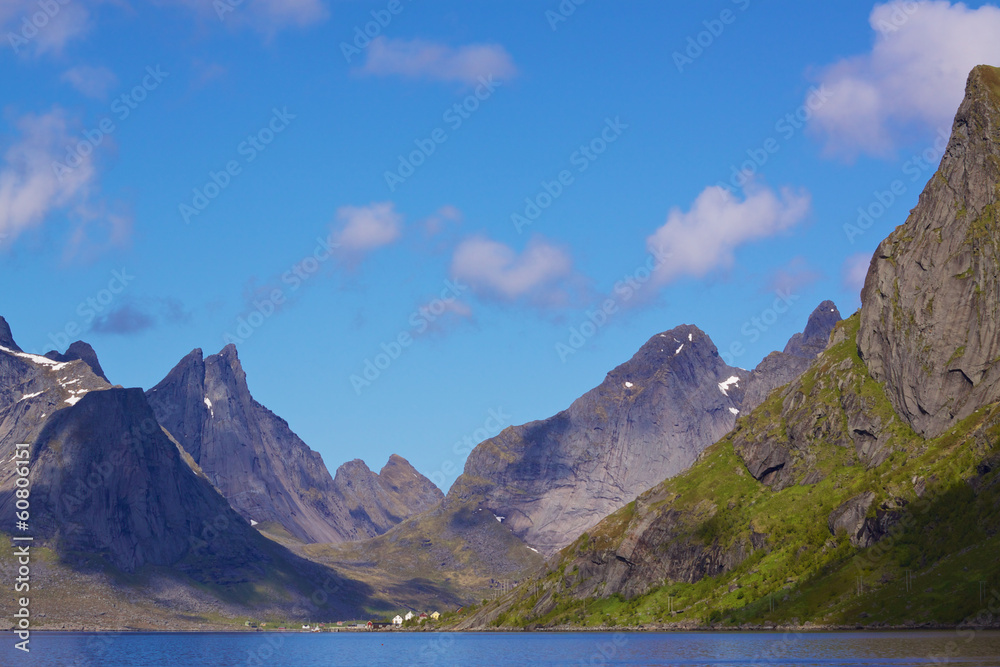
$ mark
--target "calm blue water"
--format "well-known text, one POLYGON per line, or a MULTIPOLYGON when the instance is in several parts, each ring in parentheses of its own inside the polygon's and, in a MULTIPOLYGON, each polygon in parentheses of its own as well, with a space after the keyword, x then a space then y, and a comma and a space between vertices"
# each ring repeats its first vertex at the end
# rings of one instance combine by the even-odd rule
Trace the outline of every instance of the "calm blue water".
POLYGON ((14 635, 0 633, 0 664, 4 667, 24 666, 93 667, 254 666, 287 667, 379 666, 394 667, 425 666, 475 666, 502 667, 583 665, 674 666, 700 667, 707 666, 739 667, 749 665, 845 667, 883 665, 899 666, 945 664, 967 667, 1000 667, 1000 632, 866 633, 841 633, 765 634, 653 633, 620 634, 608 633, 429 634, 405 633, 277 634, 130 634, 32 633, 30 655, 14 649, 14 635))

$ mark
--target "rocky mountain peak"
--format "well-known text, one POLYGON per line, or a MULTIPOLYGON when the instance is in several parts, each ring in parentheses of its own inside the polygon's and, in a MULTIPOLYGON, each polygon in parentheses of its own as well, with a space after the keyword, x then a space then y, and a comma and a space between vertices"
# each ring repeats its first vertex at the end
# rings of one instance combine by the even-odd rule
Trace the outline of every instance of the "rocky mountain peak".
POLYGON ((0 315, 0 346, 2 346, 20 353, 21 349, 14 341, 10 327, 7 321, 0 315))
POLYGON ((60 353, 54 350, 47 353, 44 356, 49 359, 59 362, 67 362, 77 360, 84 361, 93 371, 98 376, 107 381, 109 381, 99 361, 96 353, 92 346, 85 342, 81 341, 76 341, 69 346, 65 353, 60 353))
POLYGON ((873 377, 884 384, 895 411, 924 437, 934 437, 979 408, 1000 399, 1000 249, 1000 69, 978 65, 969 76, 964 99, 955 118, 952 133, 937 173, 931 178, 908 219, 879 245, 870 266, 862 294, 861 324, 857 340, 860 353, 873 377))
POLYGON ((824 350, 829 341, 830 334, 837 323, 843 319, 834 302, 826 300, 819 304, 810 316, 803 332, 794 334, 783 349, 784 353, 806 358, 813 359, 824 350))
POLYGON ((204 358, 199 348, 188 354, 147 396, 158 418, 241 515, 271 530, 282 530, 304 542, 340 542, 368 538, 381 534, 419 508, 440 500, 441 492, 419 474, 416 493, 402 496, 387 488, 360 459, 344 465, 333 479, 319 454, 308 447, 291 429, 288 423, 257 402, 251 394, 235 345, 227 345, 217 354, 204 358))
POLYGON ((763 359, 754 369, 747 383, 741 410, 745 413, 749 413, 763 402, 772 391, 787 384, 797 378, 828 345, 831 333, 838 322, 842 319, 839 310, 832 301, 826 300, 819 304, 809 317, 805 329, 790 338, 782 352, 775 351, 763 359))

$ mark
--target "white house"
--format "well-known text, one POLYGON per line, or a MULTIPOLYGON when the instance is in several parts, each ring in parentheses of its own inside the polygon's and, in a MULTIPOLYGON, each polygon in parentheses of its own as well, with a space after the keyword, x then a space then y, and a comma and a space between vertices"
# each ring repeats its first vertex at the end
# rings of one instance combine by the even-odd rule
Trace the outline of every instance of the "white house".
POLYGON ((401 626, 404 620, 401 616, 397 614, 392 620, 393 625, 397 626, 401 626))
POLYGON ((415 617, 415 615, 412 611, 408 611, 404 618, 405 621, 409 621, 415 617))

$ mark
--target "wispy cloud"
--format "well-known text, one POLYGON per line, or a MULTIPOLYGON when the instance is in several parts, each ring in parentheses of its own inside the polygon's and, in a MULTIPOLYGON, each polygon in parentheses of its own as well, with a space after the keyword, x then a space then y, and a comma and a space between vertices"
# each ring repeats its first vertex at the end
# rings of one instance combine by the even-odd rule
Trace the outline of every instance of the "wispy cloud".
POLYGON ((510 55, 502 46, 495 44, 472 44, 456 47, 420 40, 392 40, 379 36, 369 46, 365 63, 357 70, 363 74, 378 76, 399 76, 408 78, 474 84, 482 77, 513 78, 518 72, 510 55))
POLYGON ((370 251, 393 243, 401 236, 402 230, 403 216, 396 211, 393 202, 380 202, 361 207, 345 206, 338 209, 336 215, 337 224, 333 234, 341 252, 355 258, 359 258, 370 251))
POLYGON ((752 186, 743 200, 719 186, 711 186, 702 191, 687 212, 675 207, 669 214, 666 223, 647 239, 647 247, 652 252, 671 257, 658 266, 654 275, 656 282, 662 286, 684 276, 700 278, 715 270, 733 266, 735 250, 742 245, 775 235, 794 226, 806 218, 810 210, 811 199, 808 193, 784 188, 778 193, 760 186, 752 186))
POLYGON ((49 217, 58 212, 66 214, 74 226, 68 243, 75 248, 92 237, 95 230, 106 230, 107 241, 119 245, 127 239, 130 229, 129 217, 116 212, 109 213, 106 203, 95 200, 98 176, 93 153, 76 154, 73 167, 56 170, 53 164, 66 161, 67 146, 79 144, 80 136, 73 136, 71 120, 62 109, 55 108, 47 113, 22 115, 14 124, 20 135, 6 148, 0 163, 0 235, 6 235, 11 242, 28 230, 41 226, 49 217))
POLYGON ((779 292, 797 293, 803 290, 823 278, 823 274, 812 267, 804 257, 799 256, 794 258, 785 265, 775 270, 769 275, 763 291, 770 293, 779 292))
POLYGON ((105 99, 118 82, 117 76, 110 70, 104 67, 96 67, 84 65, 78 65, 67 70, 59 77, 62 81, 68 83, 83 95, 96 99, 105 99))
POLYGON ((91 19, 89 11, 82 2, 59 2, 55 0, 51 3, 41 4, 36 0, 0 0, 0 25, 4 36, 5 48, 9 47, 17 54, 22 56, 29 55, 61 54, 68 43, 84 35, 91 28, 91 19))
POLYGON ((455 250, 452 261, 451 273, 456 280, 468 284, 478 295, 509 302, 524 300, 537 305, 564 305, 570 298, 565 284, 572 278, 572 261, 568 252, 538 237, 531 240, 520 254, 507 245, 483 236, 475 236, 462 241, 455 250))
POLYGON ((948 126, 962 97, 968 72, 977 64, 1000 63, 1000 8, 988 4, 976 9, 944 0, 908 2, 898 1, 875 5, 868 20, 876 35, 872 52, 842 60, 830 66, 822 74, 821 79, 831 99, 816 112, 810 127, 824 140, 826 154, 850 159, 862 154, 888 157, 911 130, 948 126))

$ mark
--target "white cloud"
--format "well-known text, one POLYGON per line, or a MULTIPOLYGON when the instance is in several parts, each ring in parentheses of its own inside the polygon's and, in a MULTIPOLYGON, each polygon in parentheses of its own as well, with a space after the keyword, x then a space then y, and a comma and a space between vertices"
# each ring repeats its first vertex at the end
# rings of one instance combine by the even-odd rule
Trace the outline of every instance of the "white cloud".
POLYGON ((795 192, 785 187, 777 194, 769 189, 751 185, 747 196, 741 200, 720 186, 711 186, 701 192, 687 213, 678 208, 670 211, 666 223, 647 239, 647 248, 659 256, 669 255, 669 258, 659 264, 654 275, 658 284, 666 284, 684 276, 703 277, 713 270, 731 267, 734 262, 734 250, 743 244, 768 237, 788 229, 803 220, 810 211, 810 196, 805 191, 795 192))
POLYGON ((5 44, 4 48, 10 48, 18 55, 33 53, 38 55, 48 53, 60 54, 68 42, 83 35, 90 27, 90 15, 86 7, 80 2, 60 2, 46 3, 44 7, 35 0, 0 0, 0 26, 5 44))
POLYGON ((55 109, 45 115, 25 115, 15 123, 21 137, 7 148, 0 164, 0 234, 4 234, 12 240, 28 229, 39 226, 53 210, 68 208, 83 210, 97 174, 90 154, 82 159, 79 165, 58 177, 53 167, 54 162, 63 160, 67 145, 74 144, 80 138, 71 136, 67 117, 61 109, 55 109))
POLYGON ((401 236, 403 217, 395 211, 394 204, 390 202, 382 202, 363 207, 345 206, 338 209, 336 216, 339 228, 334 234, 336 241, 343 252, 358 255, 394 242, 401 236))
POLYGON ((419 40, 390 40, 384 37, 378 37, 368 46, 366 63, 357 70, 364 74, 379 76, 401 76, 410 78, 460 82, 473 85, 482 77, 493 76, 502 79, 513 78, 517 70, 510 55, 502 46, 494 44, 472 44, 454 48, 441 44, 419 40))
POLYGON ((424 221, 424 227, 427 234, 431 236, 437 235, 446 229, 451 224, 460 224, 463 218, 462 212, 457 207, 450 205, 444 205, 424 221))
POLYGON ((961 3, 953 4, 945 0, 906 2, 898 1, 874 6, 868 21, 876 33, 874 46, 869 53, 839 61, 825 69, 820 79, 832 97, 814 114, 810 128, 824 138, 826 154, 852 158, 861 153, 879 156, 889 156, 908 130, 948 127, 963 96, 966 78, 975 64, 1000 64, 1000 8, 988 4, 974 10, 961 3))
POLYGON ((119 80, 111 70, 104 67, 95 67, 84 65, 80 65, 71 68, 63 73, 60 78, 74 87, 77 91, 86 96, 97 99, 105 99, 119 80))
POLYGON ((848 256, 844 262, 842 269, 843 285, 859 295, 863 287, 872 258, 871 253, 858 253, 848 256))
POLYGON ((551 305, 565 302, 568 296, 561 284, 572 275, 572 260, 567 252, 539 238, 532 239, 520 254, 506 244, 481 236, 469 238, 460 243, 454 252, 451 271, 456 280, 470 285, 472 289, 481 295, 507 301, 514 301, 523 298, 538 304, 551 305))

